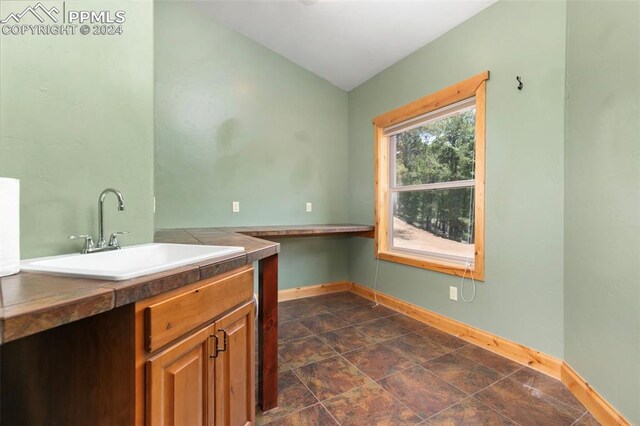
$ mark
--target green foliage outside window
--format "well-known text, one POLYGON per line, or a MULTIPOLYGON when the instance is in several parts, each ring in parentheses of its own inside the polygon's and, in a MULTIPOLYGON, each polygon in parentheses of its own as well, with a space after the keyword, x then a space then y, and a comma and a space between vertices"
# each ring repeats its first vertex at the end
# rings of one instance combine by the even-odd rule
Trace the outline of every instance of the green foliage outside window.
MULTIPOLYGON (((400 133, 396 135, 396 186, 404 186, 474 179, 475 123, 475 108, 427 124, 423 126, 400 133)), ((399 192, 397 202, 394 207, 394 215, 411 225, 452 241, 473 243, 473 186, 461 188, 399 192)))

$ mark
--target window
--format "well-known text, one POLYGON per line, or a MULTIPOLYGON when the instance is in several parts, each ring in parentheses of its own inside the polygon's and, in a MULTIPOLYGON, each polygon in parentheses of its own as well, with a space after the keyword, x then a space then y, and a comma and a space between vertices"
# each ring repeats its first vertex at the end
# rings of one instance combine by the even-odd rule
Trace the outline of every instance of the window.
POLYGON ((375 233, 376 253, 378 258, 456 275, 473 275, 475 279, 484 280, 484 267, 485 91, 490 72, 486 72, 375 118, 373 123, 375 132, 375 197, 376 229, 375 233))

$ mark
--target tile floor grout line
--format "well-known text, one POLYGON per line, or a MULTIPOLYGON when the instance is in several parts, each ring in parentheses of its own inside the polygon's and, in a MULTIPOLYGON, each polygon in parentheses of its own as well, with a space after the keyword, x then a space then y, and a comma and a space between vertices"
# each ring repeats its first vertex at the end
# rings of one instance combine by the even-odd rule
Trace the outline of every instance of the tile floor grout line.
MULTIPOLYGON (((267 425, 281 419, 303 410, 306 408, 312 407, 320 402, 318 399, 308 387, 307 389, 316 400, 313 404, 305 406, 301 408, 274 418, 265 423, 262 423, 262 425, 267 425)), ((305 388, 307 387, 303 381, 298 376, 293 370, 283 372, 286 373, 291 372, 302 384, 305 388)), ((258 423, 257 415, 256 417, 256 423, 258 423)), ((280 378, 280 373, 278 373, 278 378, 280 378)))
POLYGON ((374 384, 378 385, 381 389, 387 393, 395 399, 402 405, 409 410, 414 413, 422 420, 427 420, 424 418, 414 410, 409 407, 402 401, 386 389, 374 379, 367 375, 364 371, 360 370, 357 366, 352 363, 347 359, 343 357, 346 361, 363 374, 364 376, 373 381, 374 384))
MULTIPOLYGON (((336 315, 335 312, 340 312, 341 310, 334 311, 334 312, 326 310, 318 313, 297 317, 289 313, 287 314, 293 316, 293 318, 289 320, 284 321, 280 324, 285 324, 289 322, 298 321, 304 320, 309 318, 325 314, 329 314, 345 322, 350 326, 358 325, 382 319, 384 319, 398 315, 396 314, 390 315, 383 317, 378 316, 377 318, 355 323, 349 323, 336 315)), ((342 309, 345 310, 352 308, 342 309)), ((287 311, 284 308, 283 311, 287 311)))
POLYGON ((440 377, 423 366, 419 364, 417 365, 422 368, 427 372, 433 376, 451 386, 469 397, 473 395, 461 389, 455 385, 444 379, 440 377))
POLYGON ((413 413, 417 415, 421 420, 426 420, 396 397, 392 393, 388 391, 373 379, 348 360, 344 356, 340 355, 345 361, 351 365, 368 379, 370 380, 370 383, 366 383, 363 385, 357 386, 339 394, 327 399, 320 401, 322 403, 329 400, 337 397, 346 393, 362 387, 366 386, 370 384, 374 384, 378 386, 385 392, 388 394, 403 406, 413 413))
MULTIPOLYGON (((341 327, 341 328, 328 331, 320 333, 316 333, 311 330, 308 330, 312 333, 311 335, 318 337, 322 342, 328 345, 332 349, 337 352, 329 343, 325 341, 322 335, 341 330, 345 328, 352 327, 358 333, 366 337, 371 338, 363 332, 355 328, 355 326, 378 320, 383 318, 375 318, 377 319, 370 320, 360 323, 355 324, 351 324, 346 327, 341 327)), ((364 346, 340 353, 338 352, 341 356, 345 353, 351 352, 363 349, 367 347, 375 345, 379 343, 381 344, 390 340, 400 337, 404 336, 408 333, 402 335, 383 340, 378 342, 374 342, 364 346)), ((309 335, 304 337, 310 337, 309 335)), ((300 340, 301 338, 294 340, 300 340)), ((289 341, 293 341, 293 339, 289 341)))
POLYGON ((507 415, 500 412, 494 408, 474 398, 475 399, 481 404, 499 415, 512 422, 516 425, 521 426, 521 423, 517 422, 507 415))
MULTIPOLYGON (((350 327, 350 325, 346 324, 348 325, 343 326, 333 329, 322 331, 321 333, 315 332, 308 327, 306 325, 305 328, 309 329, 312 333, 318 336, 321 334, 323 334, 336 331, 339 330, 350 327)), ((305 325, 303 324, 302 324, 303 326, 305 325)), ((309 316, 308 318, 310 318, 309 316)))
MULTIPOLYGON (((351 352, 363 349, 367 347, 372 346, 378 344, 382 344, 391 340, 401 337, 405 336, 410 333, 408 333, 393 337, 380 341, 374 341, 374 342, 361 347, 349 350, 342 353, 340 354, 342 355, 351 352)), ((332 346, 330 344, 325 341, 322 337, 322 334, 327 334, 338 330, 332 330, 334 331, 330 331, 315 335, 319 338, 325 343, 330 346, 332 346)), ((363 332, 359 330, 355 329, 356 332, 359 333, 368 338, 371 339, 371 337, 367 335, 363 332)))
MULTIPOLYGON (((313 393, 310 394, 317 400, 313 404, 305 406, 287 413, 285 413, 274 418, 265 423, 261 423, 261 426, 267 425, 277 420, 283 419, 291 415, 299 412, 305 409, 313 406, 319 403, 319 402, 313 393)), ((295 377, 302 382, 297 376, 295 377)), ((256 419, 256 425, 258 422, 256 417, 256 419)), ((277 406, 276 409, 278 408, 277 406)))
POLYGON ((488 385, 483 387, 476 391, 472 393, 467 392, 460 388, 456 385, 445 378, 440 376, 437 372, 431 370, 423 365, 438 358, 443 357, 452 353, 456 351, 455 350, 431 359, 419 364, 422 367, 437 377, 453 386, 457 389, 462 391, 470 396, 473 396, 479 392, 495 384, 505 378, 521 370, 522 368, 516 370, 506 376, 480 363, 467 358, 476 365, 487 368, 492 371, 498 374, 499 378, 488 385))
POLYGON ((572 422, 570 426, 572 426, 576 425, 578 421, 587 415, 588 411, 587 411, 584 413, 572 422))
POLYGON ((326 407, 320 399, 307 385, 294 370, 293 372, 293 373, 304 386, 325 410, 334 420, 339 425, 337 426, 341 426, 341 424, 326 407))
MULTIPOLYGON (((571 406, 549 394, 533 386, 528 385, 519 381, 515 379, 511 379, 513 380, 520 384, 536 391, 551 399, 565 407, 571 410, 575 409, 571 406)), ((580 417, 589 411, 581 404, 583 403, 580 403, 585 411, 581 412, 581 413, 576 419, 576 420, 580 418, 580 417)), ((576 409, 574 410, 580 412, 580 410, 576 409)), ((519 371, 523 369, 518 370, 519 371)))
MULTIPOLYGON (((416 362, 411 358, 410 361, 415 363, 415 365, 419 365, 428 362, 441 356, 446 355, 456 350, 444 346, 437 343, 429 339, 424 336, 416 335, 417 336, 425 339, 432 343, 436 344, 436 345, 449 350, 441 354, 426 359, 420 362, 416 362)), ((392 347, 386 344, 391 340, 397 339, 395 338, 389 339, 383 342, 384 346, 388 348, 394 353, 398 355, 406 356, 398 352, 392 347)), ((401 336, 397 337, 398 338, 406 336, 406 334, 401 336)), ((411 333, 414 334, 416 333, 411 333)))
MULTIPOLYGON (((323 403, 329 400, 335 398, 360 387, 362 387, 366 385, 357 386, 338 394, 328 398, 322 400, 316 395, 311 390, 298 374, 294 370, 294 373, 298 378, 301 382, 318 401, 329 414, 336 422, 340 426, 341 424, 334 416, 328 408, 323 403)), ((343 358, 346 362, 350 362, 340 354, 338 352, 337 356, 343 358)), ((316 362, 325 361, 323 360, 319 361, 316 362)), ((330 357, 329 359, 335 357, 330 357)), ((364 375, 368 378, 370 377, 364 375)), ((314 364, 312 363, 307 365, 314 364)))
POLYGON ((378 379, 372 379, 377 382, 387 378, 395 374, 404 372, 405 371, 418 365, 419 364, 414 363, 413 364, 406 368, 387 374, 386 375, 381 377, 378 379))
MULTIPOLYGON (((524 366, 512 372, 497 380, 491 384, 475 392, 468 396, 475 398, 477 394, 485 390, 501 381, 508 378, 524 368, 524 366)), ((478 401, 482 404, 492 410, 501 415, 510 421, 514 422, 516 425, 520 425, 520 424, 499 410, 481 401, 478 401)))
MULTIPOLYGON (((378 342, 374 342, 361 347, 349 350, 342 353, 340 354, 342 355, 353 352, 357 351, 376 345, 380 344, 386 347, 386 348, 390 348, 387 346, 383 344, 391 340, 404 336, 405 335, 400 335, 402 336, 393 337, 389 339, 383 340, 378 342)), ((370 337, 363 333, 358 330, 355 330, 359 333, 362 334, 366 337, 370 337)), ((396 354, 398 353, 394 352, 392 352, 396 354)))
MULTIPOLYGON (((474 343, 469 343, 469 344, 455 350, 455 352, 461 351, 461 350, 470 345, 474 345, 474 346, 486 351, 498 357, 517 364, 520 367, 513 372, 508 374, 507 377, 515 372, 520 370, 526 366, 523 364, 511 360, 507 358, 489 351, 478 345, 472 344, 474 343)), ((459 355, 468 359, 476 363, 484 366, 501 375, 504 374, 500 372, 493 368, 462 353, 459 353, 459 355)))
MULTIPOLYGON (((334 352, 334 355, 328 357, 320 360, 307 363, 294 367, 291 366, 291 363, 285 360, 285 363, 289 364, 291 370, 299 369, 299 368, 319 362, 335 357, 337 355, 341 355, 334 349, 323 341, 318 337, 318 336, 315 335, 306 337, 314 337, 321 341, 321 343, 325 344, 330 349, 334 352)), ((301 340, 303 339, 298 339, 301 340)))
POLYGON ((470 395, 466 395, 466 397, 459 401, 445 408, 430 416, 425 419, 427 421, 431 419, 449 409, 456 406, 456 405, 460 404, 469 399, 472 398, 470 395))
POLYGON ((341 426, 341 423, 335 417, 331 411, 326 407, 322 401, 319 402, 319 403, 323 408, 336 423, 339 426, 341 426))
MULTIPOLYGON (((533 389, 569 409, 572 410, 575 408, 571 406, 562 401, 534 386, 531 386, 516 379, 510 378, 521 385, 527 386, 531 389, 533 389)), ((474 395, 479 392, 495 384, 503 379, 510 377, 518 372, 530 367, 523 365, 522 364, 520 368, 507 375, 501 379, 482 389, 475 393, 474 395)), ((581 404, 584 410, 576 420, 582 417, 584 414, 590 412, 581 404)), ((576 412, 581 410, 575 409, 576 412)), ((550 378, 554 381, 556 379, 550 378)))
POLYGON ((328 400, 333 399, 352 391, 359 389, 372 384, 377 385, 382 391, 390 396, 397 402, 410 411, 416 415, 421 421, 418 425, 422 423, 426 419, 421 416, 414 410, 409 407, 403 402, 390 392, 374 380, 367 376, 372 382, 359 386, 355 387, 347 391, 325 400, 320 402, 330 401, 328 400))
POLYGON ((489 385, 469 395, 475 397, 477 394, 486 389, 508 378, 517 372, 521 370, 522 369, 518 369, 500 378, 489 385))
MULTIPOLYGON (((364 332, 354 328, 364 324, 393 316, 400 314, 399 312, 394 310, 395 314, 384 317, 380 317, 361 322, 351 324, 350 322, 347 326, 331 330, 320 333, 315 332, 302 324, 301 325, 310 331, 311 335, 289 340, 281 343, 290 342, 296 340, 300 340, 304 338, 314 336, 318 337, 322 341, 333 349, 333 347, 326 342, 324 340, 321 336, 322 335, 349 327, 353 327, 355 331, 364 335, 369 338, 364 332)), ((408 330, 408 332, 399 336, 394 337, 377 342, 372 343, 368 345, 348 351, 344 352, 345 353, 357 350, 380 343, 381 344, 390 340, 404 336, 413 332, 408 330)), ((312 316, 316 316, 321 314, 317 314, 306 317, 299 318, 284 322, 283 324, 288 322, 297 321, 299 322, 302 319, 309 318, 312 316)), ((351 307, 341 310, 351 309, 356 307, 351 307)), ((310 298, 302 299, 306 301, 310 298)), ((402 326, 397 326, 399 327, 404 329, 402 326)), ((325 312, 332 313, 327 311, 322 311, 325 312)), ((319 297, 317 296, 311 296, 314 297, 319 297)), ((391 308, 386 308, 391 310, 391 308)))
POLYGON ((478 400, 472 395, 468 394, 465 398, 452 405, 451 405, 427 418, 426 421, 432 419, 445 411, 449 410, 457 405, 461 404, 465 401, 472 399, 476 400, 479 403, 488 409, 494 412, 501 417, 502 417, 518 426, 521 426, 521 424, 515 421, 486 404, 478 400))
MULTIPOLYGON (((311 407, 319 403, 318 401, 314 403, 314 404, 300 408, 290 412, 274 418, 265 423, 261 423, 261 424, 256 426, 265 426, 270 424, 278 420, 282 420, 283 419, 299 412, 303 410, 311 407)), ((256 418, 256 424, 258 423, 256 418)))

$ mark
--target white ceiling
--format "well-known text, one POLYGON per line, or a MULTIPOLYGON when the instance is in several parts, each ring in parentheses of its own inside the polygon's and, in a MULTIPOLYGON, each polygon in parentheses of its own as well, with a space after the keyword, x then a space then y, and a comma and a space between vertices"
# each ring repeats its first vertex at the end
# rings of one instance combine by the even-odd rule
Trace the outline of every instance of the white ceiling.
POLYGON ((211 15, 233 29, 278 53, 295 63, 347 91, 352 89, 492 4, 497 0, 361 0, 357 1, 341 0, 216 0, 198 3, 211 15))

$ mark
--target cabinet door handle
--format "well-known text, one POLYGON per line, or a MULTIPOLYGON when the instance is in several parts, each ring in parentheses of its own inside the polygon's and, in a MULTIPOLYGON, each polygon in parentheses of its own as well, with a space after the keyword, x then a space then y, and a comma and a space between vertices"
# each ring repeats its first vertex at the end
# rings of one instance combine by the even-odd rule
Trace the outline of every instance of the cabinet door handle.
POLYGON ((255 318, 258 318, 259 310, 259 302, 258 297, 256 293, 253 294, 254 306, 254 312, 255 318))
POLYGON ((213 338, 214 342, 213 343, 213 354, 210 354, 210 358, 217 358, 219 350, 218 349, 218 336, 214 334, 212 334, 211 333, 210 338, 213 338))
MULTIPOLYGON (((219 331, 223 333, 223 347, 222 349, 218 349, 219 352, 223 352, 227 350, 227 346, 228 336, 225 330, 223 329, 222 329, 219 331)), ((216 337, 216 344, 217 342, 217 335, 216 337)), ((217 345, 216 346, 217 348, 217 345)))

